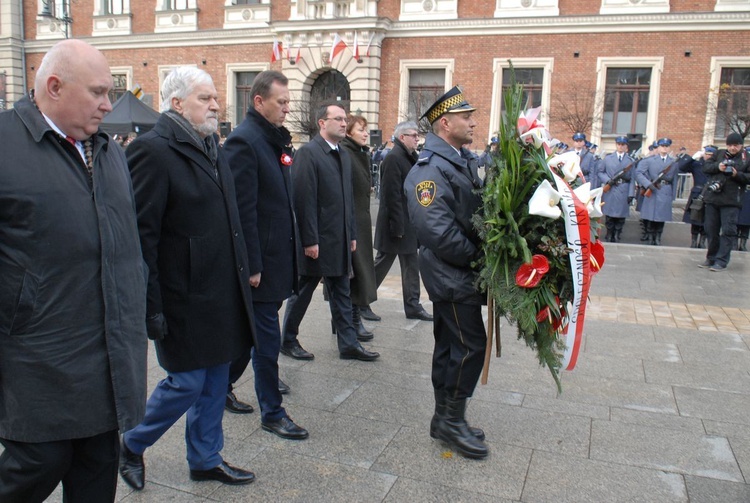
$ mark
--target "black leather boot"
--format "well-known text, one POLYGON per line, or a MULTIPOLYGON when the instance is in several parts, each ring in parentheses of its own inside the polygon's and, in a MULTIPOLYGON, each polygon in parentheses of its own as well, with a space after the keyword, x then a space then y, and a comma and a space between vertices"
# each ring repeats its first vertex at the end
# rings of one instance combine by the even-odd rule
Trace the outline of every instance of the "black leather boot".
POLYGON ((698 235, 696 234, 692 234, 691 237, 691 244, 690 248, 698 248, 698 235))
POLYGON ((641 230, 641 234, 640 241, 650 241, 650 235, 649 231, 648 226, 644 220, 640 221, 641 230))
POLYGON ((355 327, 357 334, 357 340, 362 341, 368 341, 373 339, 374 335, 372 332, 367 331, 362 322, 360 313, 360 309, 358 306, 352 305, 352 321, 355 327))
POLYGON ((438 438, 456 450, 460 454, 465 457, 475 459, 481 459, 485 457, 489 454, 489 450, 484 442, 472 434, 465 419, 465 414, 467 399, 455 399, 445 396, 445 402, 446 406, 444 419, 438 422, 437 432, 438 438))
POLYGON ((739 240, 738 251, 742 251, 746 252, 747 250, 747 244, 748 238, 739 238, 739 240))
MULTIPOLYGON (((435 412, 430 424, 430 436, 435 439, 438 439, 437 431, 439 422, 442 421, 445 414, 445 399, 442 391, 435 390, 435 412)), ((481 440, 485 440, 485 434, 482 429, 474 427, 469 427, 470 432, 476 437, 481 440)))
POLYGON ((706 245, 706 237, 704 233, 701 233, 700 236, 699 241, 698 248, 705 249, 706 245))
POLYGON ((652 244, 657 246, 661 246, 661 244, 662 230, 658 230, 653 233, 654 235, 653 242, 652 244))

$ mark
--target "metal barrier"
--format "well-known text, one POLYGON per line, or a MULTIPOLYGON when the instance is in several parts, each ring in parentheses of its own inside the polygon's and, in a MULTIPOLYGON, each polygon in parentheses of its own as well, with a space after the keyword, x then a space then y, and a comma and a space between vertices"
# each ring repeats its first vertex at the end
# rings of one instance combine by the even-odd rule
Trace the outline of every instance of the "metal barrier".
POLYGON ((375 198, 379 199, 380 191, 380 165, 374 162, 371 166, 372 187, 373 189, 375 198))
POLYGON ((687 199, 693 186, 693 176, 689 173, 678 173, 676 181, 676 192, 675 199, 687 199))

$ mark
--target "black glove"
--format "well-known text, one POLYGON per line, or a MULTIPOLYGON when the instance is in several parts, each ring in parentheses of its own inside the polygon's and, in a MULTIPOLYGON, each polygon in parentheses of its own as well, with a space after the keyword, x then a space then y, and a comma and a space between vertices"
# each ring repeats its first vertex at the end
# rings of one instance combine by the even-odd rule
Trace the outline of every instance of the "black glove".
POLYGON ((149 339, 156 341, 163 340, 168 333, 168 329, 166 319, 162 313, 158 313, 151 316, 147 317, 146 321, 147 335, 149 339))
POLYGON ((633 202, 635 198, 633 196, 629 196, 627 201, 629 206, 632 205, 633 202))

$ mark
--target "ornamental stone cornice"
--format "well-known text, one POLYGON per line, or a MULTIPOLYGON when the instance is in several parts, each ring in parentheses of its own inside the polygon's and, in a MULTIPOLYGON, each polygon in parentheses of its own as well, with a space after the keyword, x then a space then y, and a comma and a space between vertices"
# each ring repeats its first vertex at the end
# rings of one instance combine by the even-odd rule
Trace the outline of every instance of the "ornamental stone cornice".
POLYGON ((730 31, 750 29, 750 12, 733 13, 725 12, 704 12, 700 13, 678 13, 615 15, 570 16, 476 19, 434 20, 394 22, 385 38, 458 36, 462 35, 559 34, 630 32, 653 32, 657 27, 659 31, 730 31))

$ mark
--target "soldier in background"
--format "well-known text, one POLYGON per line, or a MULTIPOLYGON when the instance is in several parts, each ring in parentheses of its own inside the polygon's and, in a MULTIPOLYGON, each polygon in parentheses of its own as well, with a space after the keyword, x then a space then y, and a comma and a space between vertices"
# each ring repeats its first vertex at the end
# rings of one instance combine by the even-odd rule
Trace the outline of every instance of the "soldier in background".
POLYGON ((675 194, 673 182, 678 171, 673 164, 675 159, 669 155, 672 140, 668 138, 662 138, 657 141, 657 153, 640 162, 636 170, 636 179, 643 189, 644 197, 641 212, 649 244, 660 246, 664 223, 672 221, 672 204, 675 194))
POLYGON ((592 189, 597 187, 595 160, 594 156, 586 146, 586 135, 582 132, 575 132, 572 137, 572 147, 567 151, 575 151, 580 158, 580 163, 581 170, 586 180, 591 183, 591 187, 592 189))
POLYGON ((597 172, 599 184, 607 191, 602 196, 603 203, 602 210, 606 218, 606 232, 605 242, 620 242, 622 231, 625 223, 625 219, 629 216, 630 204, 634 195, 635 186, 634 179, 634 161, 628 153, 628 139, 624 136, 617 136, 616 141, 616 152, 611 153, 598 163, 597 172))

